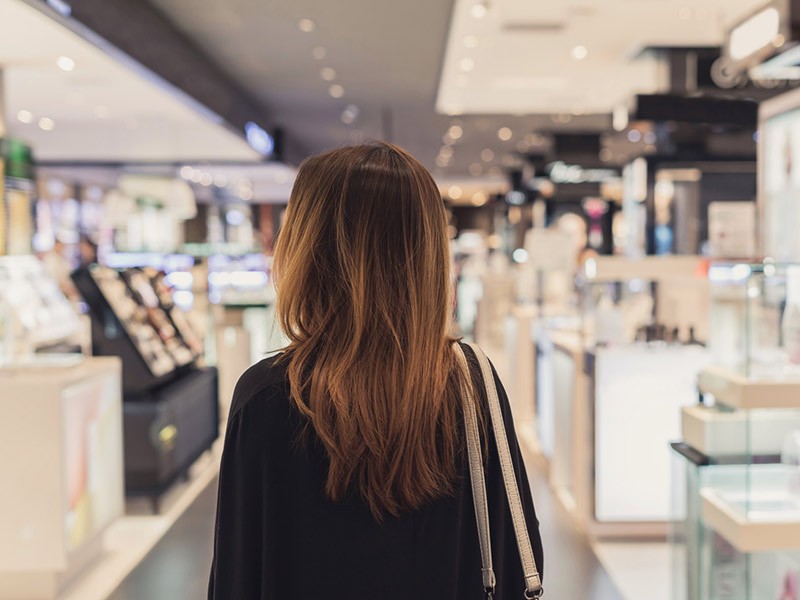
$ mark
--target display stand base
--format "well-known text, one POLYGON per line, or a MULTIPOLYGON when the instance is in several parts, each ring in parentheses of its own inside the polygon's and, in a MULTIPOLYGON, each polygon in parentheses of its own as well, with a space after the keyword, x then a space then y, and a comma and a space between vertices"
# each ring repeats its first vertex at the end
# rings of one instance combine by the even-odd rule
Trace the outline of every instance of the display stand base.
POLYGON ((67 569, 63 571, 50 571, 0 572, 0 600, 54 600, 76 579, 89 568, 101 557, 103 550, 102 531, 87 542, 77 551, 70 556, 67 569))

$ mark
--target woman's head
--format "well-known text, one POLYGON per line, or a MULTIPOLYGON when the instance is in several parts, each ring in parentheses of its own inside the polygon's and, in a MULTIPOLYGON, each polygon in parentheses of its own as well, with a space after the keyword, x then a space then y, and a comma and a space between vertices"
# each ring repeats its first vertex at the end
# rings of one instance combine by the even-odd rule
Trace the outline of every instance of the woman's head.
POLYGON ((274 261, 277 289, 277 310, 281 325, 290 341, 286 355, 294 402, 306 416, 326 448, 331 463, 327 491, 336 500, 356 488, 377 516, 415 508, 450 489, 454 472, 456 440, 449 434, 457 429, 458 396, 448 333, 450 322, 450 292, 446 212, 433 178, 409 153, 391 144, 378 142, 339 149, 308 159, 300 168, 277 244, 274 261))

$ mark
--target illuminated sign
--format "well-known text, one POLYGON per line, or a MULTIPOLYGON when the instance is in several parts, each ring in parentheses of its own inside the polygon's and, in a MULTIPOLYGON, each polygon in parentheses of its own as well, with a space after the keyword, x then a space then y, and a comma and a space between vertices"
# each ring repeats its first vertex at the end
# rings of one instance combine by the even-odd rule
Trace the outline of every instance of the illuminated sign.
POLYGON ((245 124, 244 130, 247 142, 255 151, 264 156, 269 156, 274 152, 275 146, 273 137, 255 122, 250 121, 245 124))

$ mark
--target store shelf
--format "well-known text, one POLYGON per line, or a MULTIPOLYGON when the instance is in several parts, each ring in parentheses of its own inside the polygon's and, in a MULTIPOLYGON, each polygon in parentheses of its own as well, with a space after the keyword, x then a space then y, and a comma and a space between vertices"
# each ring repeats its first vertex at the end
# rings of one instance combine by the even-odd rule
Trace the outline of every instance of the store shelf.
POLYGON ((786 435, 795 430, 800 430, 800 412, 787 410, 747 413, 740 411, 724 411, 701 405, 682 408, 682 439, 686 444, 708 456, 717 457, 744 457, 748 448, 752 455, 776 457, 779 461, 782 443, 786 435))
POLYGON ((700 392, 712 394, 717 402, 733 408, 746 409, 767 409, 800 408, 800 379, 776 380, 754 380, 742 375, 720 367, 710 367, 702 371, 697 379, 700 392))
POLYGON ((702 514, 706 524, 721 535, 741 552, 757 552, 777 550, 800 549, 800 511, 787 509, 783 510, 774 510, 775 506, 789 502, 786 494, 759 494, 751 499, 751 509, 747 517, 741 507, 731 502, 732 496, 713 489, 705 489, 701 491, 702 505, 702 514))

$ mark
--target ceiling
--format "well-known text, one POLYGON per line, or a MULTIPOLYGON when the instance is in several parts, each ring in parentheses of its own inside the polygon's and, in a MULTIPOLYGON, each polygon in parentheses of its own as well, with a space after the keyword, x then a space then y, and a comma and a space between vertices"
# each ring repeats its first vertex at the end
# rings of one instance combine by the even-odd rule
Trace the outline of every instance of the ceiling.
POLYGON ((4 80, 4 115, 9 135, 29 142, 39 161, 93 161, 158 163, 185 161, 258 161, 260 157, 241 136, 229 130, 211 115, 139 70, 112 57, 39 11, 18 0, 0 0, 0 72, 4 80), (59 57, 67 57, 75 67, 67 72, 56 65, 59 57), (41 118, 51 119, 53 130, 41 129, 41 118), (20 111, 26 118, 30 123, 20 122, 20 111))
POLYGON ((517 164, 520 152, 535 152, 542 141, 537 133, 556 130, 599 131, 609 129, 613 107, 634 93, 664 89, 667 73, 656 58, 639 56, 645 46, 719 45, 729 22, 764 2, 757 0, 491 0, 483 18, 476 20, 471 11, 482 0, 338 0, 226 0, 149 0, 267 108, 285 130, 314 152, 368 138, 388 138, 412 151, 442 181, 478 173, 482 177, 503 179, 502 169, 517 164), (358 116, 349 124, 342 121, 342 112, 353 105, 358 116), (576 61, 571 53, 578 44, 586 47, 587 57, 576 61), (459 139, 442 138, 454 124, 461 128, 459 139), (342 97, 330 97, 330 85, 341 85, 342 97), (500 140, 497 133, 506 126, 512 132, 509 140, 500 140), (461 67, 463 58, 473 61, 467 77, 461 67), (313 25, 301 30, 301 20, 310 19, 313 25))
POLYGON ((653 54, 641 55, 646 47, 689 47, 720 46, 724 41, 727 29, 740 18, 764 4, 764 0, 499 0, 456 0, 454 8, 437 100, 437 109, 444 113, 560 113, 575 114, 608 113, 637 93, 650 93, 665 89, 669 75, 653 54))

